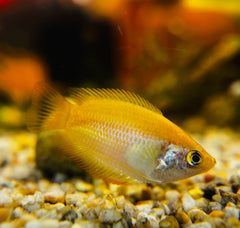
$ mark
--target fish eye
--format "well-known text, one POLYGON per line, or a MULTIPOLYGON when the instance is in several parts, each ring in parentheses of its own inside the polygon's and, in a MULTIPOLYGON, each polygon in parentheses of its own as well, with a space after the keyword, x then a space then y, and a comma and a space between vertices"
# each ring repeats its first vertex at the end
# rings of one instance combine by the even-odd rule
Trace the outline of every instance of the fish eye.
POLYGON ((190 164, 191 166, 195 166, 199 165, 202 161, 202 157, 199 151, 195 150, 191 150, 193 151, 188 152, 186 159, 189 165, 190 164))

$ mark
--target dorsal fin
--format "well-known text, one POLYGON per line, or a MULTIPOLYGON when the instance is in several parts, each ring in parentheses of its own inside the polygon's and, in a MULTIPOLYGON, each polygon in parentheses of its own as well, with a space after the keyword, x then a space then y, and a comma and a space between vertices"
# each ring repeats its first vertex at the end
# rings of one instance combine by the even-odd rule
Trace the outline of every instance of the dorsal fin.
POLYGON ((157 113, 162 114, 162 112, 148 101, 140 96, 135 94, 135 93, 127 91, 120 89, 100 89, 80 88, 72 88, 70 91, 70 98, 79 105, 88 100, 95 99, 108 99, 113 100, 122 101, 134 104, 148 109, 157 113))

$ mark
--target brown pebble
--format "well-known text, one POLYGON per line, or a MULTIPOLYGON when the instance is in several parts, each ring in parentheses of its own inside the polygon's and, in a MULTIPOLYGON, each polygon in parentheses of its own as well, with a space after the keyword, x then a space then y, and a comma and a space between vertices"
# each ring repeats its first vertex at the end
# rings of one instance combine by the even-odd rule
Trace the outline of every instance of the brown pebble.
POLYGON ((227 219, 226 223, 227 227, 228 227, 231 228, 229 227, 234 228, 239 228, 240 226, 240 222, 237 218, 233 217, 231 217, 227 219))
POLYGON ((180 211, 180 212, 176 214, 176 218, 178 221, 180 225, 185 225, 193 223, 191 221, 191 220, 188 216, 184 211, 180 211))
POLYGON ((161 228, 178 228, 180 227, 178 222, 176 218, 173 216, 167 216, 167 217, 160 221, 159 226, 161 228))
POLYGON ((225 217, 225 213, 224 212, 219 210, 214 210, 216 211, 212 211, 209 215, 210 216, 216 218, 214 217, 221 218, 223 219, 225 217))
POLYGON ((222 199, 221 195, 217 194, 216 194, 212 196, 212 200, 217 202, 220 203, 221 203, 222 199))
POLYGON ((0 222, 3 222, 4 221, 9 217, 10 213, 8 209, 6 208, 0 208, 0 222))
POLYGON ((207 216, 207 214, 203 211, 199 209, 193 209, 189 211, 188 214, 190 218, 193 223, 198 222, 202 222, 206 220, 207 216))
POLYGON ((207 183, 215 179, 216 175, 212 174, 208 174, 210 173, 204 175, 204 179, 205 183, 207 183))
POLYGON ((223 206, 218 202, 210 202, 208 206, 208 209, 210 212, 216 210, 222 210, 223 206))
POLYGON ((160 186, 156 185, 156 187, 155 185, 152 191, 153 193, 153 200, 158 200, 160 201, 165 199, 165 191, 160 186))

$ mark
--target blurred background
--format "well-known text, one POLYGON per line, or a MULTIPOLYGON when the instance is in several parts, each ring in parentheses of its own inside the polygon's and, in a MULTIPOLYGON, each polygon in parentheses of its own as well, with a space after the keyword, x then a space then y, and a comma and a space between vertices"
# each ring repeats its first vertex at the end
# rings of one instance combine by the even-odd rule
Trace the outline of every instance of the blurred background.
POLYGON ((30 103, 35 84, 40 81, 50 82, 60 90, 69 87, 88 87, 121 88, 136 92, 149 100, 163 111, 164 115, 185 129, 190 132, 202 132, 210 126, 229 127, 239 130, 240 124, 240 0, 103 0, 0 0, 0 128, 23 128, 26 111, 30 103))

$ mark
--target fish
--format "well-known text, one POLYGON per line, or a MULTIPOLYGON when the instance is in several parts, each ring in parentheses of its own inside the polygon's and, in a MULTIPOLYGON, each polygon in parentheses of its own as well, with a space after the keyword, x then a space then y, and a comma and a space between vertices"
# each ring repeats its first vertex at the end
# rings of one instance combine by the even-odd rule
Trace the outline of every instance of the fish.
POLYGON ((33 98, 33 103, 28 115, 27 122, 28 128, 32 131, 36 133, 47 131, 54 131, 58 136, 58 145, 61 149, 63 154, 76 162, 79 166, 92 175, 114 184, 143 183, 150 183, 157 184, 171 182, 181 180, 201 173, 206 172, 215 166, 216 160, 199 144, 179 127, 165 117, 159 109, 148 101, 135 93, 119 89, 101 89, 79 88, 71 88, 67 97, 61 95, 58 91, 47 85, 38 86, 37 98, 33 98))

